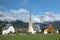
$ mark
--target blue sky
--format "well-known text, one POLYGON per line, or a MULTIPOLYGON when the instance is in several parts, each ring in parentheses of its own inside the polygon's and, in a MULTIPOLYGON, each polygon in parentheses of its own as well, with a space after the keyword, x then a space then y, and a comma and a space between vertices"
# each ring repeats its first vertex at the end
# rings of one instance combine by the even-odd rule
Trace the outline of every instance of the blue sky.
POLYGON ((23 20, 21 21, 28 22, 29 20, 29 14, 31 11, 32 15, 32 21, 38 22, 49 21, 58 21, 56 20, 60 21, 60 0, 0 0, 0 20, 4 20, 3 21, 5 20, 10 21, 15 20, 13 21, 19 20, 23 20), (42 17, 42 21, 41 19, 42 17))
POLYGON ((31 12, 32 14, 37 15, 41 14, 42 15, 46 12, 51 12, 60 13, 60 0, 0 0, 0 11, 8 11, 12 9, 15 10, 21 9, 22 8, 27 10, 31 12))

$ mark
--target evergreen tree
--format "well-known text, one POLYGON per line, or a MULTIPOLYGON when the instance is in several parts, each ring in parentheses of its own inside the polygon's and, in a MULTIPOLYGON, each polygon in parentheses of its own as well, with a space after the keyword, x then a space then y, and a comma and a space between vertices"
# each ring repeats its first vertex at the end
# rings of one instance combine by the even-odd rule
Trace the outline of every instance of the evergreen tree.
POLYGON ((2 29, 4 26, 1 22, 0 24, 0 31, 1 33, 2 29))

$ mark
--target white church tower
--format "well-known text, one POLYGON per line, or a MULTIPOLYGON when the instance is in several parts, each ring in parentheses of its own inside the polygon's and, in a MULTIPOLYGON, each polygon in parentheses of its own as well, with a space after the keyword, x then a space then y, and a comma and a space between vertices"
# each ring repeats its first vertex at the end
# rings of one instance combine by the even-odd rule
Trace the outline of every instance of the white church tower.
POLYGON ((32 25, 32 21, 31 12, 30 14, 29 24, 29 28, 28 32, 34 34, 35 34, 35 32, 32 25))

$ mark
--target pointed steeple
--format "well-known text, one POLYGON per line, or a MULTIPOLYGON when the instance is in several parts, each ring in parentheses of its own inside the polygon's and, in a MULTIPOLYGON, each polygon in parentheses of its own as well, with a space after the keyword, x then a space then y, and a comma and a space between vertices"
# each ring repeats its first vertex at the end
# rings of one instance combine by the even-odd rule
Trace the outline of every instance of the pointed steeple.
POLYGON ((29 24, 29 28, 28 32, 31 33, 35 33, 32 25, 32 21, 31 12, 30 15, 29 24))

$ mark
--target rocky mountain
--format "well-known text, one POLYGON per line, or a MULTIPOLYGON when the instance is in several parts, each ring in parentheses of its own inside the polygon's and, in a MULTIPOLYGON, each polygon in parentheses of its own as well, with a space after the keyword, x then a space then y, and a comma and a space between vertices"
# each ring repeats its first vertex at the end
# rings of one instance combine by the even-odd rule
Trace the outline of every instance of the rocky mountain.
POLYGON ((18 20, 16 21, 11 21, 11 23, 14 27, 23 28, 27 28, 28 27, 28 23, 18 20))
MULTIPOLYGON (((28 23, 18 20, 17 21, 13 21, 9 22, 5 21, 0 21, 0 25, 1 23, 6 25, 6 24, 10 23, 11 24, 16 28, 28 28, 28 23)), ((36 24, 40 26, 41 28, 42 29, 48 26, 48 24, 52 24, 53 25, 55 29, 60 29, 60 21, 52 21, 54 22, 50 22, 38 23, 34 23, 32 24, 36 24)))

